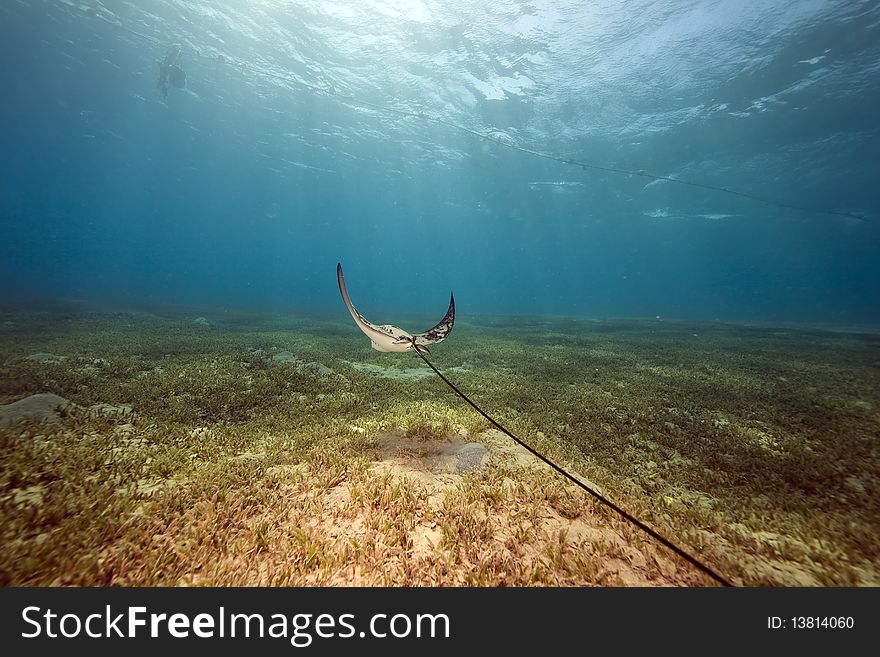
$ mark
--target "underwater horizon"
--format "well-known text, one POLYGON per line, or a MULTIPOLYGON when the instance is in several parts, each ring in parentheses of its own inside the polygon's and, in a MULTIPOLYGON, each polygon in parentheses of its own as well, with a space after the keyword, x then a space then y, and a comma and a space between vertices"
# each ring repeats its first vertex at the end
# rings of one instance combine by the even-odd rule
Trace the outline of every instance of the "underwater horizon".
POLYGON ((185 307, 346 316, 334 279, 334 264, 342 262, 357 306, 372 320, 395 322, 401 314, 440 318, 452 289, 462 317, 487 315, 662 318, 876 327, 880 322, 880 130, 876 110, 880 96, 880 9, 876 2, 572 2, 381 0, 352 3, 45 0, 16 0, 0 6, 0 79, 6 101, 0 107, 0 227, 0 305, 10 310, 57 300, 128 308, 185 307), (160 89, 160 62, 169 66, 160 89))

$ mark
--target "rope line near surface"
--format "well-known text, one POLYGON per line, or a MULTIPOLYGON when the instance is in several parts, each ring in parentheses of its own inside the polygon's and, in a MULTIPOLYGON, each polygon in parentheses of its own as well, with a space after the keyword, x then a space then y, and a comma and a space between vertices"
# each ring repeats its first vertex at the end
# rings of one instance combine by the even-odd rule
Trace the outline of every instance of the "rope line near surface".
POLYGON ((698 559, 664 537, 655 530, 635 517, 540 453, 517 437, 485 412, 442 373, 436 368, 420 349, 414 348, 416 352, 427 365, 458 395, 494 426, 567 479, 584 490, 600 502, 613 510, 629 522, 645 532, 678 555, 723 586, 730 587, 735 586, 732 582, 698 559))
MULTIPOLYGON (((195 55, 204 60, 225 65, 301 87, 317 94, 332 98, 344 103, 442 125, 508 149, 539 158, 581 168, 630 177, 639 177, 655 181, 665 182, 735 196, 775 207, 807 213, 839 217, 864 221, 867 217, 856 212, 821 208, 807 206, 720 186, 651 173, 644 170, 633 170, 603 165, 529 148, 493 135, 472 129, 448 119, 419 110, 407 110, 368 101, 337 91, 331 86, 323 87, 310 84, 291 75, 284 75, 261 69, 243 62, 237 63, 227 55, 210 56, 193 49, 195 55)), ((161 40, 129 27, 117 18, 113 20, 99 12, 89 12, 82 8, 64 3, 66 9, 94 17, 161 48, 161 40)))

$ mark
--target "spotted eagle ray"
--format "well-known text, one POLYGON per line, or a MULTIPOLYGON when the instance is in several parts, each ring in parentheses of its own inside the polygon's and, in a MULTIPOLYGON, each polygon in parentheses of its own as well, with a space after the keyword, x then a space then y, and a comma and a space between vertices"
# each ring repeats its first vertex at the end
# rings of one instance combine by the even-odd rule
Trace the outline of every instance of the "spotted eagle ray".
POLYGON ((337 262, 337 279, 341 294, 350 313, 361 331, 370 338, 373 349, 382 352, 402 352, 413 351, 458 395, 496 428, 569 480, 662 544, 723 585, 734 586, 731 582, 713 569, 592 488, 523 441, 485 412, 438 369, 425 354, 430 353, 427 345, 441 342, 449 336, 453 328, 455 313, 454 297, 451 293, 449 308, 445 316, 435 327, 423 333, 413 335, 393 325, 375 325, 365 319, 354 307, 347 292, 341 264, 337 262))
POLYGON ((363 317, 353 305, 347 292, 341 264, 337 263, 337 280, 344 301, 349 311, 359 328, 370 338, 373 349, 382 352, 401 352, 412 351, 431 353, 427 346, 441 342, 447 338, 452 330, 455 317, 454 296, 451 292, 450 302, 446 315, 437 325, 427 331, 413 335, 395 326, 389 325, 377 325, 370 322, 363 317))

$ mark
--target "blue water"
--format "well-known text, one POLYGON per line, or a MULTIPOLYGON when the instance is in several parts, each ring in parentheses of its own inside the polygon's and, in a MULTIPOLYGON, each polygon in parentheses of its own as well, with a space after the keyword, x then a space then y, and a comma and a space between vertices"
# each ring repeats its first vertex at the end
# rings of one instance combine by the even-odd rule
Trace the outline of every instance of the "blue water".
POLYGON ((442 316, 452 288, 462 315, 503 314, 655 317, 875 325, 880 322, 880 14, 877 2, 803 0, 638 2, 373 0, 360 2, 203 0, 118 2, 7 0, 0 5, 0 297, 8 304, 63 299, 134 306, 170 305, 345 314, 334 280, 336 261, 342 261, 354 302, 374 322, 395 322, 397 312, 442 316), (178 43, 188 88, 157 91, 158 62, 178 43), (747 196, 644 177, 642 173, 734 190, 747 196), (564 160, 620 170, 611 173, 564 160))

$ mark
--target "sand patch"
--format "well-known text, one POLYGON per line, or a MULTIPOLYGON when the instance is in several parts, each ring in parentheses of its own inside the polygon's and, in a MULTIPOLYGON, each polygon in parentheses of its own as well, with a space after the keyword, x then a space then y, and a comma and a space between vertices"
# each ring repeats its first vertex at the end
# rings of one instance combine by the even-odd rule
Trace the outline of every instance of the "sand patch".
POLYGON ((428 378, 434 375, 432 371, 426 366, 421 367, 405 368, 386 367, 370 363, 350 362, 351 367, 358 371, 370 376, 394 379, 419 379, 428 378))
POLYGON ((423 441, 411 438, 401 431, 393 431, 378 436, 378 454, 383 460, 396 461, 412 469, 435 473, 461 474, 482 468, 489 461, 489 451, 485 446, 476 442, 466 442, 455 436, 449 436, 445 441, 423 441))
MULTIPOLYGON (((348 364, 354 369, 370 376, 400 380, 403 379, 413 379, 418 380, 434 376, 434 372, 425 365, 409 368, 387 367, 372 363, 353 362, 349 361, 348 364)), ((467 363, 459 366, 449 368, 444 371, 459 374, 468 373, 473 369, 467 363)))
POLYGON ((38 352, 25 357, 25 360, 43 363, 60 363, 67 359, 65 356, 60 356, 52 353, 44 352, 38 352))

